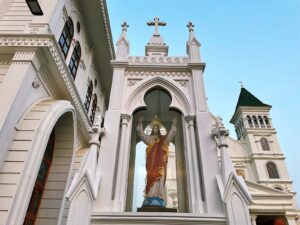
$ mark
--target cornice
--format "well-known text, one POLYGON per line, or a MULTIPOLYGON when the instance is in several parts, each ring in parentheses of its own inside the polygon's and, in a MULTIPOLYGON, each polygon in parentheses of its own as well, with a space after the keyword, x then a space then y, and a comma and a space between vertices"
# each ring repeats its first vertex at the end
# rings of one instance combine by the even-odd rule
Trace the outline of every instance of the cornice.
POLYGON ((79 94, 67 67, 67 66, 54 36, 55 35, 49 34, 15 34, 17 35, 11 34, 0 34, 0 47, 22 47, 22 51, 25 48, 30 48, 34 47, 36 48, 43 47, 48 49, 52 56, 54 60, 64 82, 71 96, 74 105, 87 131, 91 125, 86 113, 82 102, 79 94))
POLYGON ((165 65, 188 65, 188 57, 160 57, 142 56, 129 56, 128 59, 129 65, 136 64, 141 65, 145 65, 149 64, 154 65, 152 64, 158 65, 156 64, 165 65))
POLYGON ((1 60, 0 58, 0 66, 9 66, 11 64, 11 60, 1 60))
POLYGON ((100 0, 101 7, 103 18, 105 28, 106 32, 106 35, 109 47, 111 58, 112 60, 115 59, 115 53, 113 43, 111 30, 110 25, 108 13, 106 4, 105 0, 100 0))
POLYGON ((144 76, 159 76, 176 77, 190 77, 191 75, 191 73, 189 72, 185 72, 163 71, 155 71, 137 70, 133 70, 131 71, 127 71, 125 72, 125 76, 143 77, 144 76))

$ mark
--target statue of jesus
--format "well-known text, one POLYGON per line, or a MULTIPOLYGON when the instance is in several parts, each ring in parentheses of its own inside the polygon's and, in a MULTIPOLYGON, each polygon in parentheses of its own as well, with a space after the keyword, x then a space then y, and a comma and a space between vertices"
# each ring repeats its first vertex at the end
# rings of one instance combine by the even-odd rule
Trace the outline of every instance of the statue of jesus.
POLYGON ((148 206, 152 206, 165 207, 166 203, 164 199, 165 193, 165 185, 167 173, 167 169, 168 157, 169 149, 168 149, 170 141, 173 139, 176 133, 176 119, 173 119, 172 127, 167 135, 161 135, 160 130, 162 126, 161 122, 157 116, 155 116, 152 121, 150 125, 152 131, 150 135, 145 134, 144 131, 141 118, 138 122, 137 129, 138 135, 143 142, 147 145, 146 152, 146 169, 147 175, 145 193, 145 198, 142 207, 148 206))

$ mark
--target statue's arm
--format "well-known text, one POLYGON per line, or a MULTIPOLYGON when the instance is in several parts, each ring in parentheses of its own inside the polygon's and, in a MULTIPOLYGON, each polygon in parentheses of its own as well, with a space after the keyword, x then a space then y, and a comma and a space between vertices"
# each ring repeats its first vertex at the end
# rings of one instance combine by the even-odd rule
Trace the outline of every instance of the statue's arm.
POLYGON ((142 122, 139 121, 137 127, 137 132, 139 137, 144 143, 148 145, 149 144, 151 143, 150 136, 145 134, 144 131, 143 127, 142 122))
POLYGON ((174 118, 172 125, 172 126, 167 136, 166 141, 168 143, 170 143, 174 137, 176 133, 177 130, 176 123, 177 122, 174 118))

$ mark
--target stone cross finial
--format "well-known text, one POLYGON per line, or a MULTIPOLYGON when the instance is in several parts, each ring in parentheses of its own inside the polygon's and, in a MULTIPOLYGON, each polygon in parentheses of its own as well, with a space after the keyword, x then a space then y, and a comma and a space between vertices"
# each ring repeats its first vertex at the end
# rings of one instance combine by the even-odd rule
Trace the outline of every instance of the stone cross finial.
POLYGON ((129 27, 128 23, 125 21, 124 21, 121 26, 122 27, 122 31, 126 31, 127 33, 127 28, 129 27))
POLYGON ((194 31, 194 26, 192 22, 190 20, 187 25, 187 26, 189 30, 189 32, 194 31))
POLYGON ((158 17, 156 17, 155 16, 154 21, 151 21, 147 22, 147 25, 150 26, 155 26, 155 30, 154 34, 158 34, 158 26, 164 26, 167 24, 164 22, 160 22, 158 17))

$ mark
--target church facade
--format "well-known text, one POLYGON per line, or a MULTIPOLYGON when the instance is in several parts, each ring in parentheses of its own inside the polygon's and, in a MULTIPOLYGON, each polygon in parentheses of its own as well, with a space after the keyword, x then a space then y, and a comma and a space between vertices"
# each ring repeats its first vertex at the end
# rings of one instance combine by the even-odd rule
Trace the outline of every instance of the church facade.
POLYGON ((197 224, 260 225, 283 224, 296 225, 300 214, 293 189, 270 115, 271 106, 263 103, 243 86, 231 122, 236 128, 237 140, 230 137, 220 118, 212 115, 208 108, 203 77, 206 64, 201 60, 200 43, 195 36, 193 23, 188 22, 187 56, 168 56, 168 47, 159 33, 159 27, 167 25, 157 18, 147 24, 154 27, 154 32, 145 48, 145 56, 130 56, 130 44, 127 38, 128 24, 124 21, 115 54, 105 0, 92 0, 87 3, 78 0, 50 1, 1 0, 0 16, 0 213, 0 224, 19 225, 41 224, 45 225, 132 224, 197 224), (161 165, 157 165, 156 151, 161 151, 161 165), (157 171, 153 182, 148 179, 156 167, 157 171), (149 181, 151 191, 145 191, 149 181), (157 132, 163 139, 156 139, 157 132), (154 154, 155 161, 149 155, 154 154))

